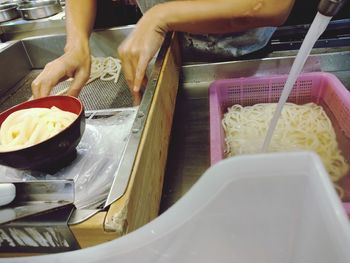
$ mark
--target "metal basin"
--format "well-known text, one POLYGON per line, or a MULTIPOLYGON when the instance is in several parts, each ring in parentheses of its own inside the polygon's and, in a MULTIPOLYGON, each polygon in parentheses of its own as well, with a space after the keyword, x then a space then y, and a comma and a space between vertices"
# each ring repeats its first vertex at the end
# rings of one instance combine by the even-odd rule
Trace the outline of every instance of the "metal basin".
MULTIPOLYGON (((164 180, 163 193, 161 204, 161 212, 165 211, 184 195, 210 166, 209 127, 209 107, 208 90, 211 83, 216 80, 223 79, 256 76, 263 76, 288 74, 296 56, 296 51, 291 52, 273 52, 269 58, 233 61, 217 63, 187 65, 182 67, 182 81, 180 84, 176 107, 174 115, 174 120, 171 139, 169 149, 168 161, 164 180)), ((346 87, 350 90, 350 47, 342 48, 327 49, 329 53, 325 53, 324 50, 313 49, 314 54, 309 57, 303 69, 303 73, 312 72, 318 72, 322 71, 332 73, 338 77, 346 87)))
POLYGON ((21 14, 22 18, 28 20, 33 20, 52 16, 62 11, 62 8, 59 1, 35 1, 31 2, 23 3, 18 6, 18 10, 21 14))
POLYGON ((17 10, 17 5, 15 4, 2 4, 4 5, 0 5, 0 23, 3 22, 15 19, 19 17, 20 16, 17 10))

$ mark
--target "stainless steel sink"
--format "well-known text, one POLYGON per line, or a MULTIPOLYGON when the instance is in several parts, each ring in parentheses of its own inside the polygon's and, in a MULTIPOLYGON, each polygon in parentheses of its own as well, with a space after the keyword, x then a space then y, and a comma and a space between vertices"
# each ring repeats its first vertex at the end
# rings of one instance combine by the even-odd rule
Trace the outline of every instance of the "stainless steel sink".
MULTIPOLYGON (((253 76, 260 76, 276 74, 288 74, 295 57, 296 51, 272 52, 269 58, 206 64, 188 65, 182 67, 182 80, 177 101, 172 132, 172 139, 170 143, 169 153, 161 206, 161 211, 165 210, 178 200, 181 196, 185 194, 210 165, 209 150, 209 112, 208 89, 210 84, 215 80, 229 78, 233 78, 253 76)), ((308 59, 302 72, 311 72, 324 71, 333 73, 339 78, 348 89, 350 89, 350 46, 345 48, 321 50, 314 50, 312 54, 308 59)))

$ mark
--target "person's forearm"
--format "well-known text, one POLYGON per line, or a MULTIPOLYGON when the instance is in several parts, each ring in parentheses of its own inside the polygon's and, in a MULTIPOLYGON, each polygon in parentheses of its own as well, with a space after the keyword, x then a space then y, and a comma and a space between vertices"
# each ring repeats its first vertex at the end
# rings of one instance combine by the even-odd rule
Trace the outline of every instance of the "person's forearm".
POLYGON ((215 33, 225 33, 242 31, 262 26, 277 26, 284 22, 288 15, 295 0, 203 0, 190 0, 188 1, 173 1, 158 5, 151 9, 152 16, 158 18, 160 25, 160 29, 166 31, 178 31, 198 34, 215 33))
POLYGON ((66 30, 67 34, 66 49, 68 49, 73 46, 77 45, 88 45, 88 40, 94 25, 95 18, 96 12, 96 0, 66 0, 66 30))

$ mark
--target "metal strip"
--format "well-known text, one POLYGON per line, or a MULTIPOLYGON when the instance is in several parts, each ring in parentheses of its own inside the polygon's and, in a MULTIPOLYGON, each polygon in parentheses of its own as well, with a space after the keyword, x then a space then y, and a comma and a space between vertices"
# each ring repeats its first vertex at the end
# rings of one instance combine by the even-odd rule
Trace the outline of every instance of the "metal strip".
MULTIPOLYGON (((290 55, 280 55, 279 57, 277 52, 274 57, 241 61, 235 61, 219 63, 200 64, 194 65, 183 66, 183 79, 184 85, 191 84, 197 84, 205 82, 211 82, 218 79, 246 77, 257 75, 288 74, 295 58, 295 53, 290 55)), ((338 71, 347 70, 349 67, 350 61, 344 58, 350 56, 350 47, 348 51, 320 54, 313 54, 308 58, 302 72, 323 71, 331 72, 336 70, 338 71)))
POLYGON ((125 193, 129 179, 131 175, 135 158, 139 145, 141 138, 142 133, 149 113, 149 111, 161 71, 165 56, 167 51, 170 46, 172 33, 168 33, 160 50, 154 65, 153 70, 150 77, 148 82, 140 105, 137 114, 136 119, 132 127, 132 132, 124 152, 123 157, 117 170, 115 176, 112 186, 106 201, 105 207, 117 200, 125 193))

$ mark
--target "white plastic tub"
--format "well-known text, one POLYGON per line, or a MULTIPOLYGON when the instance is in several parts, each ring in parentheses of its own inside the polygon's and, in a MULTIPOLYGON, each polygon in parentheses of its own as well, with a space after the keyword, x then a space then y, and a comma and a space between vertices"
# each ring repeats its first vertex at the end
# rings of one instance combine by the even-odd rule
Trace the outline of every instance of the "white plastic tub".
POLYGON ((316 154, 304 152, 302 153, 278 153, 274 154, 242 156, 224 160, 209 169, 198 182, 181 200, 155 220, 138 230, 119 239, 92 248, 66 253, 39 257, 8 259, 12 262, 169 262, 226 262, 249 263, 294 263, 298 262, 337 263, 350 263, 350 228, 346 215, 323 166, 316 154))

